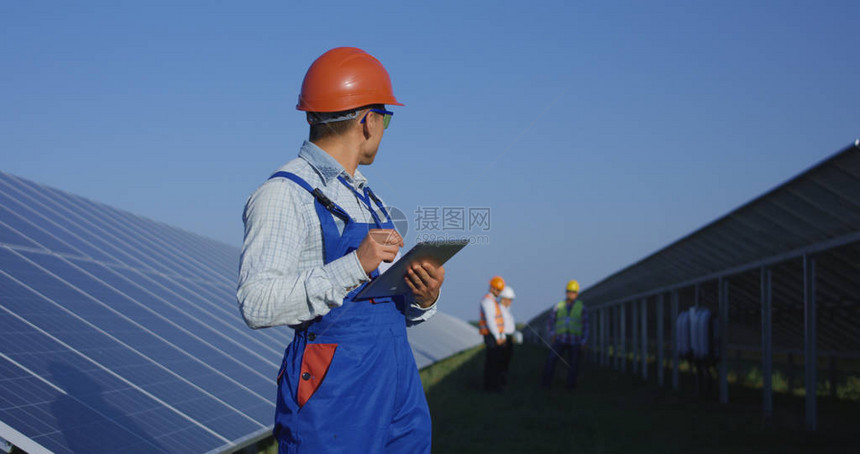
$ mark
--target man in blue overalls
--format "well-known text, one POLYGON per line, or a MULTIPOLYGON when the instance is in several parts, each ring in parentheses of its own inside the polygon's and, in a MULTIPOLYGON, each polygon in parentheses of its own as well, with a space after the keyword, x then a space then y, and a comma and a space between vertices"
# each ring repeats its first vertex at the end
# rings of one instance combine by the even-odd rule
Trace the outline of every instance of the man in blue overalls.
POLYGON ((245 234, 237 295, 242 315, 252 329, 289 324, 295 331, 294 340, 287 346, 279 375, 274 432, 281 453, 307 452, 430 453, 431 423, 425 396, 406 334, 406 327, 421 322, 433 316, 445 270, 427 263, 412 263, 405 279, 413 293, 407 296, 358 301, 354 295, 398 257, 403 242, 380 198, 376 196, 357 167, 373 163, 383 134, 393 114, 384 105, 400 105, 393 94, 387 70, 372 56, 357 48, 336 48, 325 53, 312 64, 305 77, 297 108, 306 112, 311 131, 297 158, 284 165, 249 198, 244 212, 245 234))

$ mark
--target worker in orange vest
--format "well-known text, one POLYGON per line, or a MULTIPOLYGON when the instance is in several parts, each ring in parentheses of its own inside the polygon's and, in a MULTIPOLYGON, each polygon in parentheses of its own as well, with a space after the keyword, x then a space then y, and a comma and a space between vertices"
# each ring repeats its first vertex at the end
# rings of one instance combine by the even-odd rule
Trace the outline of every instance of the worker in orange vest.
POLYGON ((484 372, 484 389, 488 391, 501 391, 501 372, 503 357, 503 347, 506 340, 504 332, 504 320, 501 307, 498 298, 505 286, 504 280, 500 276, 495 276, 490 280, 489 291, 483 298, 480 304, 480 319, 479 324, 480 334, 483 335, 486 348, 486 352, 484 372))

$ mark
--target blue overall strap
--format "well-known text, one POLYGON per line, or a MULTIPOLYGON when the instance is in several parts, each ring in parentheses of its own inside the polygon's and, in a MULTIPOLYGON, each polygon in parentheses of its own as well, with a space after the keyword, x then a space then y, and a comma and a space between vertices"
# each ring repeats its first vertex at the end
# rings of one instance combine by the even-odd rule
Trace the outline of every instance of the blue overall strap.
POLYGON ((302 178, 292 173, 283 171, 279 171, 270 176, 269 179, 282 178, 288 179, 296 183, 311 194, 315 199, 320 204, 334 215, 338 216, 346 223, 351 222, 351 218, 346 211, 326 196, 317 188, 313 188, 302 178))
POLYGON ((291 180, 310 193, 315 199, 315 208, 322 230, 322 234, 323 248, 325 252, 325 258, 324 262, 328 263, 338 258, 333 256, 337 244, 340 237, 338 229, 334 221, 333 216, 339 216, 344 222, 345 226, 353 221, 346 211, 326 196, 317 188, 312 188, 304 179, 290 172, 279 171, 272 175, 269 179, 284 178, 291 180))
POLYGON ((370 188, 366 186, 365 189, 369 197, 374 200, 377 205, 384 215, 389 222, 392 220, 387 210, 383 205, 381 201, 373 192, 370 188))
POLYGON ((377 226, 381 228, 383 224, 379 217, 376 213, 370 201, 372 198, 380 208, 388 221, 390 221, 390 218, 387 212, 382 206, 380 200, 371 192, 369 187, 365 186, 364 193, 362 194, 346 181, 342 176, 338 176, 338 179, 360 199, 368 209, 372 216, 377 226))

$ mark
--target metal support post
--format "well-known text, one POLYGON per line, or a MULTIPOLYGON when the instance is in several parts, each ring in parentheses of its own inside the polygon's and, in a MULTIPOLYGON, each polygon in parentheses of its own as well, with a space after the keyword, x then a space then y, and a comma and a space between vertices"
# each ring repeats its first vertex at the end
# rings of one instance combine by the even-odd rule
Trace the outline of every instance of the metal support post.
MULTIPOLYGON (((585 360, 591 362, 594 360, 595 346, 594 339, 596 335, 595 331, 593 328, 589 333, 588 338, 585 339, 585 347, 584 354, 586 355, 585 360)), ((583 313, 589 309, 584 308, 583 313)), ((592 317, 595 311, 591 311, 592 317)))
POLYGON ((592 348, 594 352, 593 355, 593 360, 595 364, 599 365, 600 359, 600 315, 601 309, 593 309, 590 315, 594 330, 593 337, 592 348))
MULTIPOLYGON (((790 351, 787 355, 787 379, 788 383, 787 386, 790 393, 795 387, 795 361, 794 354, 790 351)), ((804 349, 805 347, 805 339, 804 340, 804 349)))
POLYGON ((631 343, 633 344, 631 349, 634 354, 631 355, 633 363, 633 374, 639 373, 639 308, 639 301, 631 301, 630 304, 632 306, 633 316, 633 321, 631 322, 633 326, 633 338, 631 343))
POLYGON ((761 311, 762 333, 762 353, 763 385, 763 415, 766 422, 771 422, 773 413, 772 372, 772 280, 772 271, 764 266, 761 270, 761 311))
POLYGON ((589 326, 590 332, 589 330, 588 348, 590 361, 596 363, 597 361, 597 330, 595 316, 595 310, 590 310, 588 316, 589 314, 589 322, 591 325, 589 326))
POLYGON ((619 317, 620 323, 620 341, 618 350, 620 359, 620 367, 622 372, 626 374, 627 368, 626 333, 626 310, 627 302, 620 303, 620 313, 619 317))
POLYGON ((611 309, 607 307, 604 310, 604 344, 603 350, 604 354, 604 367, 610 367, 610 359, 609 355, 610 339, 611 317, 611 309))
POLYGON ((638 301, 630 301, 630 319, 631 317, 630 325, 632 328, 632 335, 630 338, 630 344, 631 360, 633 364, 632 368, 634 376, 639 370, 639 363, 636 359, 636 355, 639 351, 639 306, 638 301))
POLYGON ((621 332, 621 328, 620 307, 616 304, 615 311, 615 345, 614 349, 615 353, 614 360, 615 358, 615 370, 619 370, 621 364, 620 360, 621 338, 620 336, 621 332))
POLYGON ((721 277, 718 282, 719 318, 719 399, 720 403, 728 403, 728 384, 727 380, 728 360, 728 334, 727 336, 729 307, 728 300, 729 284, 728 280, 721 277))
POLYGON ((598 348, 597 355, 597 361, 598 365, 603 366, 603 308, 598 308, 596 314, 596 321, 597 347, 598 348))
POLYGON ((603 367, 612 367, 612 358, 609 357, 609 349, 612 345, 612 307, 605 307, 603 310, 603 325, 606 336, 603 337, 603 367))
POLYGON ((806 393, 805 394, 805 417, 807 429, 813 431, 817 430, 817 375, 816 322, 816 266, 815 259, 805 254, 803 258, 804 278, 804 355, 806 393))
POLYGON ((657 325, 657 373, 658 383, 661 388, 664 384, 664 312, 663 314, 664 306, 664 294, 660 293, 657 297, 656 309, 657 325))
POLYGON ((679 385, 679 358, 678 343, 677 320, 679 313, 679 299, 677 290, 673 290, 671 293, 671 302, 672 350, 673 359, 672 364, 672 383, 673 389, 677 390, 679 385))
POLYGON ((597 309, 594 311, 595 335, 596 336, 594 345, 596 350, 595 361, 597 365, 602 365, 602 309, 597 309))
POLYGON ((642 378, 647 381, 648 377, 648 360, 647 337, 647 323, 648 319, 647 314, 647 298, 643 298, 641 302, 641 344, 642 378))
POLYGON ((591 347, 591 362, 597 364, 599 352, 598 348, 600 344, 598 342, 598 331, 597 333, 598 326, 597 319, 598 311, 593 309, 588 312, 588 323, 590 324, 588 328, 591 330, 591 339, 589 343, 591 347))
POLYGON ((611 307, 605 307, 605 318, 604 322, 606 327, 605 348, 606 364, 604 365, 608 368, 613 368, 613 359, 610 355, 610 349, 613 344, 614 329, 613 324, 613 312, 611 307))
POLYGON ((607 348, 607 341, 606 318, 606 313, 607 309, 605 307, 600 309, 600 364, 602 367, 606 367, 608 363, 607 348))
POLYGON ((829 375, 829 395, 832 397, 836 396, 837 387, 838 383, 838 372, 837 359, 834 355, 830 355, 828 363, 829 375))

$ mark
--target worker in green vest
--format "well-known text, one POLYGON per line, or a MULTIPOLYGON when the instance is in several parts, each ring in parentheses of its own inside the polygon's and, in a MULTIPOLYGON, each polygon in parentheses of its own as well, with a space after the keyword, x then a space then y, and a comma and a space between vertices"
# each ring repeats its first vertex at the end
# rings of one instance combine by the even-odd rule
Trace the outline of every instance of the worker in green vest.
POLYGON ((566 298, 553 308, 547 321, 547 332, 549 332, 551 349, 545 365, 542 382, 542 387, 551 388, 556 362, 561 357, 568 367, 566 386, 570 391, 577 387, 577 376, 581 354, 584 349, 588 335, 588 313, 585 309, 582 301, 577 299, 579 291, 579 283, 575 280, 570 280, 566 287, 566 298))

